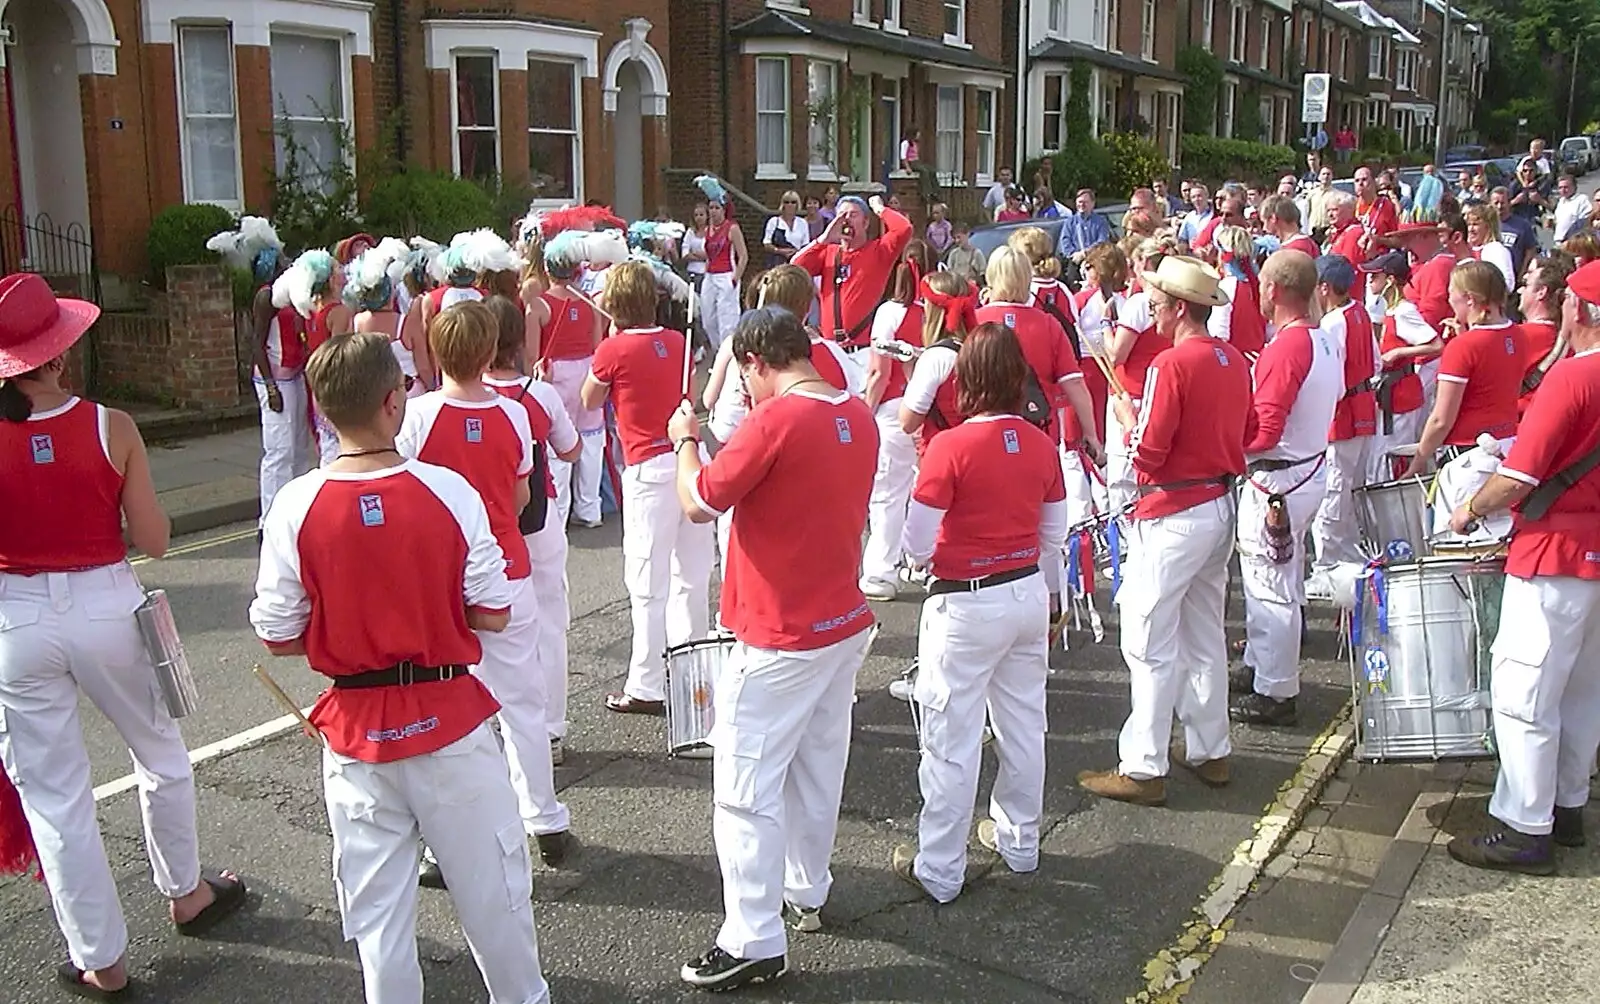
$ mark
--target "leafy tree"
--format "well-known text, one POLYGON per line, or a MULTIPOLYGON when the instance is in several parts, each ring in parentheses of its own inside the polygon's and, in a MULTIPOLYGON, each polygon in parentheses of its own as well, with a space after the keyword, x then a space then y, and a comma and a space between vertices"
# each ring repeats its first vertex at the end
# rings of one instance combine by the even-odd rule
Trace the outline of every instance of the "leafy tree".
POLYGON ((1178 51, 1175 66, 1187 79, 1182 109, 1182 129, 1185 134, 1198 135, 1213 135, 1215 128, 1218 97, 1223 74, 1221 61, 1212 53, 1199 45, 1189 45, 1178 51))

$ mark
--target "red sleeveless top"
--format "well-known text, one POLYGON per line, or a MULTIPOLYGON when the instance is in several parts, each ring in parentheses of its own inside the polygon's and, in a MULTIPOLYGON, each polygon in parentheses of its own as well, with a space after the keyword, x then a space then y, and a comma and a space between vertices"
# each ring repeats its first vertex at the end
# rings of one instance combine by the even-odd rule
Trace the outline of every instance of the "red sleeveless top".
POLYGON ((721 226, 709 228, 705 240, 708 273, 728 273, 734 270, 731 236, 731 230, 734 224, 731 220, 726 220, 721 226))
POLYGON ((550 319, 543 333, 541 358, 555 360, 572 360, 588 358, 594 354, 593 334, 595 313, 588 303, 577 297, 558 297, 547 292, 540 295, 550 311, 550 319))
POLYGON ((128 552, 123 539, 120 500, 124 479, 109 459, 108 413, 102 406, 74 397, 68 403, 49 412, 37 413, 24 422, 0 422, 0 514, 0 572, 26 575, 83 570, 121 562, 128 552))
POLYGON ((305 322, 305 350, 308 358, 319 347, 330 339, 334 333, 329 329, 328 316, 338 303, 330 303, 318 309, 305 322))

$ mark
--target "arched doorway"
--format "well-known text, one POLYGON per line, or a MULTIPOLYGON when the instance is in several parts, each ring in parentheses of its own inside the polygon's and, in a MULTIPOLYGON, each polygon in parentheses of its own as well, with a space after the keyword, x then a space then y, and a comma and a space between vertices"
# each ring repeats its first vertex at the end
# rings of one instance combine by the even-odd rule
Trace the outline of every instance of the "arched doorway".
POLYGON ((643 84, 637 60, 627 60, 618 70, 616 80, 617 91, 615 116, 613 120, 614 175, 615 193, 613 210, 625 219, 634 220, 645 218, 647 214, 644 202, 643 84))
POLYGON ((79 36, 77 12, 58 0, 12 1, 3 10, 14 36, 7 49, 5 67, 17 202, 12 211, 40 221, 46 216, 53 230, 64 230, 76 223, 86 236, 90 225, 82 103, 79 82, 79 45, 90 40, 79 36))

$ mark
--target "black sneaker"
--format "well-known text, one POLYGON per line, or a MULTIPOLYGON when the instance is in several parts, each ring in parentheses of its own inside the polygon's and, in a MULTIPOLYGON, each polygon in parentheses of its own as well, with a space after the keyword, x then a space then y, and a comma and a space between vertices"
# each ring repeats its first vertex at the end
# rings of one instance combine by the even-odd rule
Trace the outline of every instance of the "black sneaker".
POLYGON ((418 871, 418 883, 420 887, 443 890, 447 888, 444 876, 437 861, 430 856, 425 855, 421 861, 418 871))
POLYGON ((1238 723, 1272 726, 1293 726, 1297 724, 1297 712, 1295 698, 1276 700, 1253 691, 1234 698, 1230 703, 1230 718, 1238 723))
POLYGON ((703 955, 684 964, 680 973, 681 979, 690 985, 711 991, 725 991, 749 984, 767 982, 781 977, 786 971, 786 956, 757 960, 738 959, 718 947, 713 947, 703 955))
POLYGON ((1545 835, 1526 835, 1507 827, 1502 827, 1476 837, 1460 836, 1452 839, 1447 846, 1448 854, 1457 861, 1472 867, 1534 875, 1553 875, 1555 870, 1551 836, 1545 835))
POLYGON ((1557 806, 1554 810, 1554 825, 1551 838, 1558 845, 1570 848, 1583 847, 1586 843, 1581 807, 1568 808, 1557 806))
POLYGON ((1241 663, 1228 668, 1228 682, 1230 694, 1246 694, 1254 691, 1255 670, 1249 665, 1241 663))
POLYGON ((576 840, 568 830, 552 833, 535 835, 541 859, 545 865, 554 868, 559 868, 576 845, 576 840))

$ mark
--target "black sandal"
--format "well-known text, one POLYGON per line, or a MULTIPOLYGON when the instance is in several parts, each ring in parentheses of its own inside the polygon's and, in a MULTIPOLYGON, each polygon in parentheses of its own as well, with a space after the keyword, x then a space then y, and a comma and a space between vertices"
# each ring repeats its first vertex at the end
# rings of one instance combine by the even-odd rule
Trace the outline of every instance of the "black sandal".
POLYGON ((131 982, 116 990, 108 990, 89 983, 85 980, 85 972, 69 962, 60 965, 56 971, 56 983, 65 991, 81 998, 98 1001, 120 1001, 132 998, 131 982))
POLYGON ((665 701, 651 701, 633 697, 619 692, 606 694, 605 705, 608 710, 621 714, 632 714, 658 716, 665 716, 665 701))
POLYGON ((219 922, 238 911, 248 897, 244 882, 236 877, 219 875, 215 877, 206 877, 202 880, 213 889, 214 901, 188 921, 175 923, 177 931, 182 936, 194 937, 206 933, 219 922))

